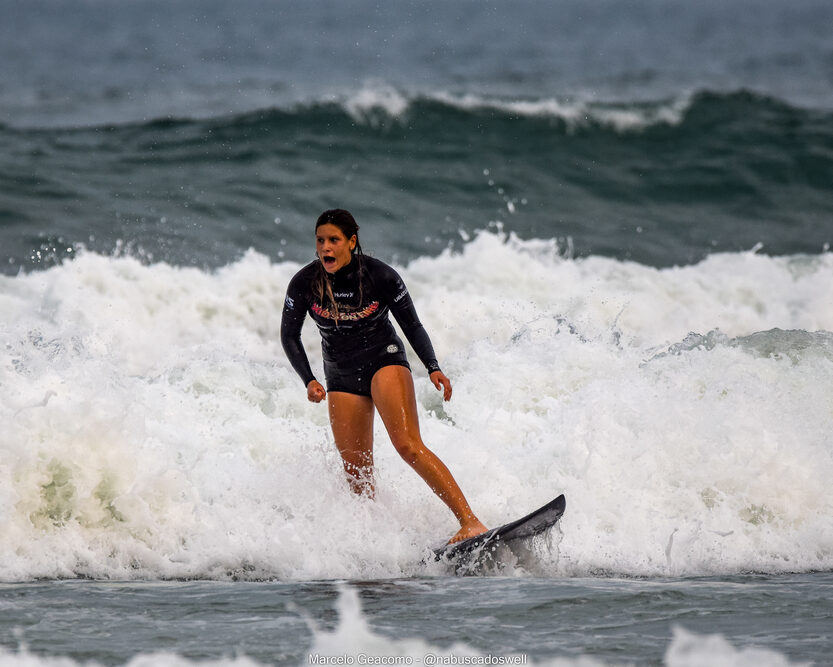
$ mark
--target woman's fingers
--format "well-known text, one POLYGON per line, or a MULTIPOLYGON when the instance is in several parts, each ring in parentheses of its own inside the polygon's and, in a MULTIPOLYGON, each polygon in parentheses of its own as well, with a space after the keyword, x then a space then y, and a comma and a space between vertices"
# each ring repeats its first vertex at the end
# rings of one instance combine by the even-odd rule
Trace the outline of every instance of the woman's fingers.
POLYGON ((436 388, 443 391, 444 400, 446 401, 450 400, 452 393, 451 381, 440 371, 435 371, 430 374, 430 378, 436 388))
POLYGON ((321 402, 326 396, 326 392, 321 384, 318 381, 314 380, 309 383, 307 388, 308 394, 308 400, 315 403, 321 402))

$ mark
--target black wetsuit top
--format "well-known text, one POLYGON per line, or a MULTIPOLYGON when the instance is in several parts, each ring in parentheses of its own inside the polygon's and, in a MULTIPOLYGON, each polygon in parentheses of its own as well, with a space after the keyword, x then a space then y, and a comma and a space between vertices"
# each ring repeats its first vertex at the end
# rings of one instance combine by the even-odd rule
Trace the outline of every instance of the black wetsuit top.
POLYGON ((401 278, 394 269, 377 259, 365 256, 360 259, 354 256, 349 264, 333 274, 327 274, 338 309, 338 318, 318 302, 318 294, 313 294, 315 280, 321 269, 317 260, 304 267, 293 277, 288 286, 281 322, 281 341, 288 358, 306 386, 315 378, 301 342, 301 332, 306 313, 310 314, 321 334, 325 375, 330 376, 329 369, 341 374, 369 363, 387 348, 397 345, 402 351, 402 345, 388 316, 390 310, 406 337, 429 373, 440 369, 428 334, 419 320, 411 298, 401 278))

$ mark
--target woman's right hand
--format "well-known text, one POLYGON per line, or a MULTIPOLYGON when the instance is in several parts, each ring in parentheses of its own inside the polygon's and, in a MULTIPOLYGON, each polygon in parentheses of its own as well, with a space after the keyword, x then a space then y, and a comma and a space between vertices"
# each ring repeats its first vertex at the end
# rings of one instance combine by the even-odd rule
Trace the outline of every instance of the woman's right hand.
POLYGON ((315 403, 321 402, 326 396, 326 392, 323 386, 316 380, 312 380, 307 386, 308 400, 315 403))

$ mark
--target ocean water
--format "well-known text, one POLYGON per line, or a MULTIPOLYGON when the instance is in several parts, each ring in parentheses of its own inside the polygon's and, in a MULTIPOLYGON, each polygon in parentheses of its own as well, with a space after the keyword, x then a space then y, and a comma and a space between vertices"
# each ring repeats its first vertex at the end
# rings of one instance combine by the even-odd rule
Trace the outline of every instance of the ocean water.
MULTIPOLYGON (((741 665, 830 664, 833 600, 833 252, 833 5, 821 0, 579 2, 355 2, 0 0, 0 591, 0 665, 350 664, 741 665), (519 553, 504 552, 466 578, 424 558, 456 529, 452 515, 390 448, 380 423, 376 425, 378 498, 373 502, 348 493, 323 406, 310 405, 277 340, 288 279, 313 256, 312 226, 321 209, 347 207, 359 220, 364 251, 394 264, 405 280, 456 393, 444 404, 415 360, 415 378, 423 437, 449 466, 481 519, 491 526, 511 520, 565 492, 568 510, 554 530, 519 553)), ((303 338, 315 370, 322 364, 317 334, 309 323, 303 338)))
POLYGON ((819 574, 668 580, 494 578, 484 579, 415 578, 368 581, 309 581, 302 583, 155 582, 151 583, 58 582, 0 586, 0 618, 5 629, 14 612, 15 632, 0 650, 2 665, 55 665, 98 664, 162 665, 367 664, 443 665, 482 664, 578 666, 664 664, 676 666, 828 664, 830 575, 819 574), (791 661, 783 654, 804 656, 802 661, 791 661), (623 616, 630 606, 639 609, 623 616))

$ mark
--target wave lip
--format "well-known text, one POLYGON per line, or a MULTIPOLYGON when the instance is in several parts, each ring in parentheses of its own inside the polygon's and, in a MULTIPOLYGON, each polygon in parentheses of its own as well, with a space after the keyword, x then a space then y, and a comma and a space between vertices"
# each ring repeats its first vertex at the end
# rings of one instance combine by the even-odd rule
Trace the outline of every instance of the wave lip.
POLYGON ((103 122, 95 120, 95 114, 87 117, 93 120, 78 123, 38 125, 20 125, 13 123, 0 123, 0 129, 61 129, 106 128, 149 125, 172 121, 189 122, 197 121, 230 126, 238 121, 247 122, 252 118, 276 116, 302 118, 325 110, 342 112, 356 122, 373 125, 410 120, 428 108, 479 115, 486 113, 513 117, 557 120, 571 131, 590 126, 606 127, 619 132, 636 131, 658 125, 676 126, 683 122, 692 105, 708 99, 727 104, 730 111, 734 100, 749 98, 753 103, 768 106, 772 103, 795 109, 824 115, 825 111, 812 111, 752 89, 716 90, 704 88, 683 91, 671 96, 652 99, 607 98, 599 99, 592 95, 576 94, 540 97, 496 95, 481 92, 400 88, 380 81, 366 83, 357 89, 291 99, 271 99, 267 96, 253 97, 248 106, 238 106, 223 111, 209 106, 197 112, 191 104, 120 121, 113 119, 103 122))
POLYGON ((685 113, 692 103, 693 94, 684 94, 672 99, 653 102, 596 102, 571 98, 516 99, 470 93, 457 94, 441 91, 409 95, 387 85, 366 86, 365 88, 340 100, 339 104, 358 122, 378 122, 378 113, 382 112, 391 120, 404 120, 408 115, 427 105, 439 105, 451 110, 473 113, 498 113, 511 116, 531 118, 543 118, 561 121, 570 130, 594 124, 611 128, 621 132, 643 129, 656 124, 676 125, 681 122, 685 113))

